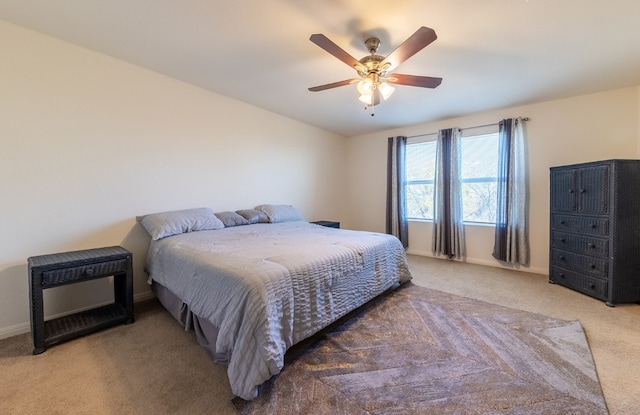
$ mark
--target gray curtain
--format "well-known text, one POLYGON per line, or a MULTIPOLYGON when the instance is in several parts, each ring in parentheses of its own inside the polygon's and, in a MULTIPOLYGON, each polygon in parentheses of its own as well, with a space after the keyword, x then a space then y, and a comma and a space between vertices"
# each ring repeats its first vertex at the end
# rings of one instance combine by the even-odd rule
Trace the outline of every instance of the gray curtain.
POLYGON ((527 219, 528 213, 528 196, 523 122, 522 118, 502 120, 499 124, 499 145, 497 201, 495 239, 493 253, 494 258, 511 264, 528 265, 530 252, 529 248, 527 219))
POLYGON ((445 255, 449 258, 460 258, 466 256, 462 204, 461 177, 461 144, 460 129, 439 130, 437 143, 434 200, 434 217, 432 241, 432 250, 435 255, 445 255))
POLYGON ((405 181, 405 164, 406 144, 407 138, 402 136, 388 138, 387 182, 386 219, 386 233, 396 236, 402 243, 405 248, 408 247, 408 228, 406 216, 406 199, 405 194, 406 190, 405 181))

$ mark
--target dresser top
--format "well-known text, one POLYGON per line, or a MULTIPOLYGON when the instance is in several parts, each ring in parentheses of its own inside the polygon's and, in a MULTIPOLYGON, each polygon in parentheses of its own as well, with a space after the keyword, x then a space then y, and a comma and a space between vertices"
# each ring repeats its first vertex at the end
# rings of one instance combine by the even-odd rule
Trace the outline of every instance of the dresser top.
POLYGON ((640 164, 640 160, 636 159, 606 159, 608 160, 603 160, 586 162, 573 164, 556 166, 553 166, 549 169, 577 168, 578 168, 608 164, 640 164))

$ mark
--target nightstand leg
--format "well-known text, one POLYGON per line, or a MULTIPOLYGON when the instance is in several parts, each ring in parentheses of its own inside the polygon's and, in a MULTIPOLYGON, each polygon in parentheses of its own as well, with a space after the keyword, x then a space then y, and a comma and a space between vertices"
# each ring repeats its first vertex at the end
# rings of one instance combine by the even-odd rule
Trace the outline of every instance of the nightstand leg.
POLYGON ((133 305, 132 275, 132 272, 127 272, 125 273, 114 276, 114 297, 115 303, 119 304, 125 309, 127 318, 124 324, 130 324, 134 322, 133 305))
POLYGON ((34 347, 32 353, 35 355, 44 352, 46 349, 44 326, 43 296, 42 283, 42 274, 37 274, 30 278, 31 303, 30 314, 31 319, 30 320, 34 347))

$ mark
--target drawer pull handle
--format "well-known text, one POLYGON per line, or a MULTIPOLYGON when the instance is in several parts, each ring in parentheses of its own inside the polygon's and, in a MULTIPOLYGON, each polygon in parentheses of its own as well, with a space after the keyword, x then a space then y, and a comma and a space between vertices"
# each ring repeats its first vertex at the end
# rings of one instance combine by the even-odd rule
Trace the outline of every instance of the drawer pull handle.
POLYGON ((563 273, 559 273, 559 275, 561 278, 565 278, 565 274, 563 273))
POLYGON ((84 271, 84 274, 88 276, 93 276, 94 274, 94 270, 93 268, 89 268, 84 271))
POLYGON ((564 243, 566 241, 565 238, 561 238, 560 241, 560 242, 564 243))
POLYGON ((574 192, 573 188, 572 190, 571 188, 569 191, 570 194, 573 194, 574 192))
POLYGON ((590 225, 592 229, 596 229, 597 225, 596 227, 596 224, 592 224, 590 225))
POLYGON ((582 188, 584 189, 580 189, 580 193, 583 193, 581 194, 586 193, 586 189, 582 188))
POLYGON ((563 224, 567 223, 563 220, 561 220, 560 223, 561 225, 565 225, 563 224))
POLYGON ((593 248, 595 247, 595 244, 590 242, 586 245, 588 245, 588 247, 593 248))
POLYGON ((596 269, 596 265, 594 264, 592 264, 590 265, 591 269, 596 269))
POLYGON ((594 290, 596 287, 594 284, 591 284, 590 287, 590 289, 594 290))
POLYGON ((565 256, 560 256, 560 260, 564 261, 565 260, 565 256))

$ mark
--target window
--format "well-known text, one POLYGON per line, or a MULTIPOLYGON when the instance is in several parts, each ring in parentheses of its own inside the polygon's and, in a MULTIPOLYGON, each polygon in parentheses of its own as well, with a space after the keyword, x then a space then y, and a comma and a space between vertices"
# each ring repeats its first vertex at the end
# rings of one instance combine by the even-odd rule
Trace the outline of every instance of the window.
POLYGON ((498 133, 468 136, 462 138, 462 183, 463 217, 465 222, 495 223, 496 215, 497 191, 498 138, 498 133))
POLYGON ((406 197, 407 217, 410 219, 433 219, 433 200, 435 169, 436 141, 418 142, 406 145, 406 151, 405 166, 406 170, 406 197))
MULTIPOLYGON (((488 223, 495 223, 496 210, 498 138, 498 132, 483 133, 465 136, 463 131, 462 144, 462 183, 463 215, 465 222, 488 223)), ((406 148, 406 179, 407 215, 409 219, 428 220, 433 219, 433 199, 435 168, 436 142, 435 137, 431 136, 431 141, 409 143, 406 148)))

